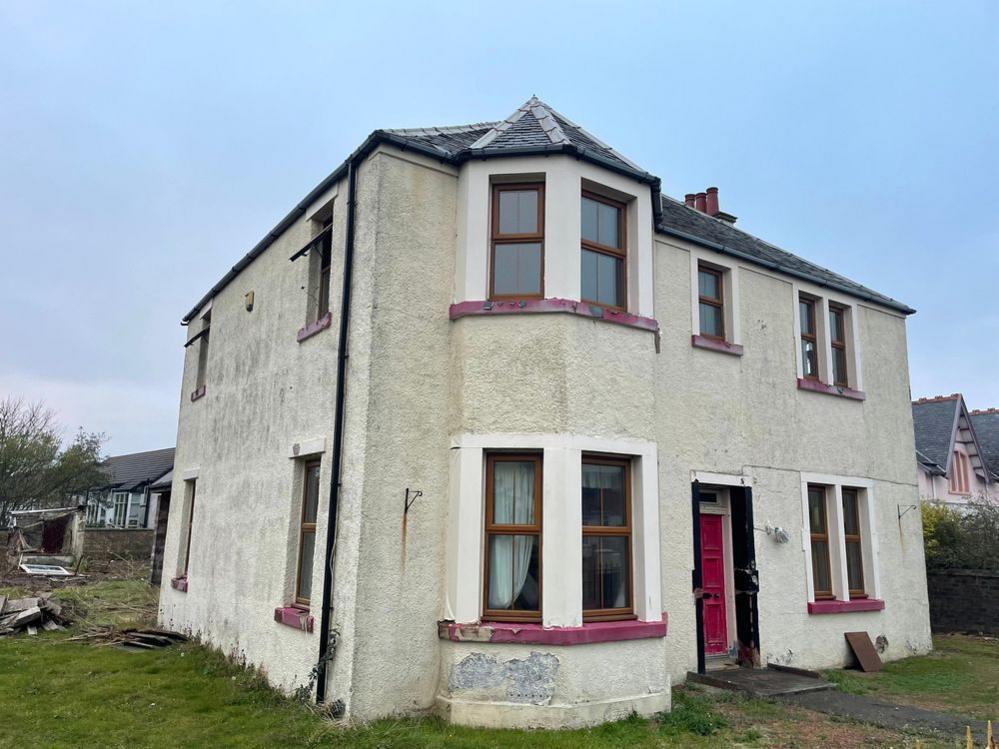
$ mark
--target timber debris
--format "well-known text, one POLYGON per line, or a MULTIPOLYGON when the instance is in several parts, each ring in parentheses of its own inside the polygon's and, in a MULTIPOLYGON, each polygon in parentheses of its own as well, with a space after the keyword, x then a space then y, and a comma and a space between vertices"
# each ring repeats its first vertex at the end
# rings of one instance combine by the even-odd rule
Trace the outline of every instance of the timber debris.
POLYGON ((72 620, 59 603, 51 599, 47 592, 39 595, 21 598, 9 598, 0 594, 0 638, 24 633, 35 635, 39 630, 52 631, 64 629, 72 620))

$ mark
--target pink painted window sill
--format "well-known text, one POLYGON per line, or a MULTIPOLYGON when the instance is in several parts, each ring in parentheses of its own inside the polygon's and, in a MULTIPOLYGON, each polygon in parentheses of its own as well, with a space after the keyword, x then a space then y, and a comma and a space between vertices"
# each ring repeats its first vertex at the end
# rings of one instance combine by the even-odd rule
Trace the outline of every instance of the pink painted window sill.
POLYGON ((292 606, 275 607, 274 614, 274 620, 278 623, 305 632, 309 633, 313 632, 314 626, 314 617, 310 614, 308 609, 292 606))
POLYGON ((191 394, 190 398, 192 402, 196 401, 205 395, 206 391, 206 385, 202 385, 194 390, 191 394))
POLYGON ((171 586, 172 588, 185 593, 188 591, 188 578, 185 576, 181 577, 176 577, 171 579, 171 586))
POLYGON ((691 343, 693 347, 702 348, 738 356, 743 356, 743 346, 725 341, 695 334, 691 336, 691 343))
POLYGON ((492 316, 497 315, 558 313, 571 314, 649 331, 655 333, 659 333, 659 325, 655 319, 618 311, 580 301, 556 298, 491 301, 468 301, 451 304, 449 314, 451 320, 472 316, 492 316))
POLYGON ((590 622, 578 627, 547 628, 535 623, 501 622, 483 622, 475 624, 461 624, 446 621, 438 622, 439 638, 455 641, 557 645, 564 646, 665 637, 667 633, 667 614, 663 613, 662 621, 655 622, 645 622, 633 620, 620 621, 590 622))
POLYGON ((848 387, 842 386, 829 385, 816 380, 805 378, 797 378, 797 386, 799 390, 804 390, 842 397, 862 401, 866 399, 866 394, 862 391, 855 390, 848 387))
POLYGON ((330 327, 332 319, 331 312, 328 312, 316 321, 305 326, 300 329, 297 334, 297 341, 300 343, 322 331, 330 327))
POLYGON ((885 606, 884 600, 867 598, 869 599, 837 600, 823 600, 808 602, 808 614, 831 614, 874 611, 884 610, 885 606))

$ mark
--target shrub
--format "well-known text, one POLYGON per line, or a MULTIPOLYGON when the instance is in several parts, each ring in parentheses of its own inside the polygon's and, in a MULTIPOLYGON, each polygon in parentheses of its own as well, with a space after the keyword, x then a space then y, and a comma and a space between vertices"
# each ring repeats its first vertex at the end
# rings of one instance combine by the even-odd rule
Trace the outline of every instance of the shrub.
POLYGON ((964 512, 939 503, 924 502, 921 506, 926 563, 928 569, 954 569, 999 570, 999 505, 983 500, 972 500, 964 512))

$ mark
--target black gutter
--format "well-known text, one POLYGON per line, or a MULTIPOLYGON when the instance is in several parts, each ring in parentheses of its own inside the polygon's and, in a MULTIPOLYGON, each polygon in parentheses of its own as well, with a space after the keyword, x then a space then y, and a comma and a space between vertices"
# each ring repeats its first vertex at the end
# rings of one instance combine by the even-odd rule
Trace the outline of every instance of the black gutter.
POLYGON ((916 310, 898 301, 859 289, 855 289, 810 275, 782 265, 773 261, 749 254, 725 245, 677 230, 668 227, 658 223, 654 229, 658 233, 684 240, 746 261, 819 286, 832 289, 851 296, 872 302, 908 315, 914 314, 916 310))
POLYGON ((330 609, 333 583, 333 569, 339 496, 341 483, 343 448, 347 352, 351 297, 351 285, 354 251, 356 180, 357 165, 368 154, 360 153, 349 159, 347 175, 348 183, 346 229, 338 347, 332 463, 327 523, 320 625, 319 655, 316 672, 316 703, 320 704, 324 702, 326 695, 327 665, 330 656, 329 643, 332 614, 330 609))

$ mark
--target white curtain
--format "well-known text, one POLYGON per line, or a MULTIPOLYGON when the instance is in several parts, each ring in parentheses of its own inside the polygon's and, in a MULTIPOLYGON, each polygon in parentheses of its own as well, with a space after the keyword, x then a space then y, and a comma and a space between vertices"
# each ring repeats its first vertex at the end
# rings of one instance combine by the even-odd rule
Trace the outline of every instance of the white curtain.
MULTIPOLYGON (((491 539, 489 566, 490 575, 488 600, 489 608, 500 610, 510 608, 521 592, 527 578, 535 537, 527 536, 493 535, 491 539)), ((493 522, 500 524, 534 524, 534 464, 526 462, 511 462, 497 461, 494 468, 493 509, 493 522)))

